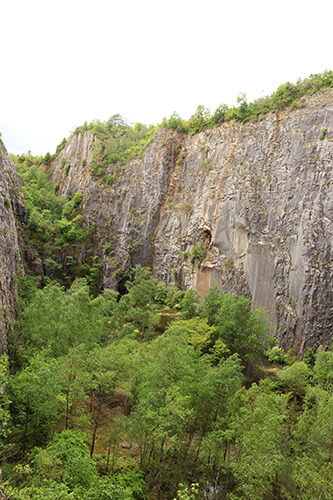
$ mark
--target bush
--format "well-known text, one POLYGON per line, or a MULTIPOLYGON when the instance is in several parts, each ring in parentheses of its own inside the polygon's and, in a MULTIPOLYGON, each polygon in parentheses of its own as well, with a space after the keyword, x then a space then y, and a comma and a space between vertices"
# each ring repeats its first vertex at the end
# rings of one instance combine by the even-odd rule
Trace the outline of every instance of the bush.
POLYGON ((271 350, 265 352, 265 354, 267 358, 270 363, 279 364, 286 364, 287 362, 287 356, 285 352, 280 347, 276 346, 275 346, 270 349, 271 350))
POLYGON ((327 134, 327 128, 322 128, 321 132, 319 136, 319 140, 324 140, 327 134))
POLYGON ((86 437, 84 433, 78 430, 65 430, 60 434, 56 434, 52 442, 47 446, 46 450, 35 450, 34 464, 35 474, 44 478, 57 479, 54 474, 57 474, 59 479, 71 489, 77 486, 81 486, 87 489, 97 480, 97 473, 95 465, 92 459, 90 459, 88 449, 85 443, 86 437), (55 463, 57 472, 55 473, 55 463))
POLYGON ((311 373, 310 369, 306 363, 297 361, 294 364, 281 370, 278 375, 278 380, 282 386, 293 391, 297 393, 304 393, 308 384, 311 373))
POLYGON ((203 263, 205 260, 207 251, 204 242, 201 241, 198 245, 194 245, 192 248, 190 256, 192 262, 196 262, 199 264, 203 263))
POLYGON ((56 154, 57 153, 61 152, 64 148, 67 142, 68 141, 64 138, 61 143, 57 146, 56 150, 56 154))
POLYGON ((43 160, 43 162, 45 165, 49 165, 52 159, 52 157, 50 153, 48 152, 47 152, 43 160))
POLYGON ((75 193, 72 199, 72 204, 74 209, 77 209, 81 203, 83 198, 83 196, 81 192, 76 192, 78 193, 75 193))
POLYGON ((212 117, 214 124, 219 124, 225 121, 225 117, 228 110, 228 106, 225 104, 221 104, 215 111, 213 116, 212 117))
POLYGON ((189 131, 189 135, 193 135, 206 129, 213 125, 213 121, 211 117, 209 109, 201 105, 199 105, 194 115, 190 119, 188 123, 189 131))
POLYGON ((179 113, 174 112, 169 119, 163 118, 163 120, 161 126, 164 127, 170 128, 179 132, 187 132, 188 130, 188 124, 177 114, 179 113))
POLYGON ((325 351, 320 345, 316 354, 316 360, 314 368, 315 375, 317 383, 324 388, 329 389, 327 390, 332 390, 333 386, 333 354, 332 347, 329 351, 325 351))

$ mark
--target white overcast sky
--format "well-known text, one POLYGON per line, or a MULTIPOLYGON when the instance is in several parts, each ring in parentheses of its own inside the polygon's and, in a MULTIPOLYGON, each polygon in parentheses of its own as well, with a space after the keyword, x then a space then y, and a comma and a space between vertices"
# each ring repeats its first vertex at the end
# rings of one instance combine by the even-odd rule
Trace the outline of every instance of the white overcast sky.
POLYGON ((77 126, 95 119, 106 120, 114 114, 119 113, 132 122, 155 124, 176 111, 187 120, 201 103, 213 112, 222 102, 233 106, 240 92, 246 92, 249 101, 272 93, 280 84, 333 68, 332 18, 333 10, 332 0, 311 1, 305 0, 171 0, 165 1, 148 0, 0 0, 0 133, 9 151, 44 155, 47 151, 54 152, 57 145, 77 126))

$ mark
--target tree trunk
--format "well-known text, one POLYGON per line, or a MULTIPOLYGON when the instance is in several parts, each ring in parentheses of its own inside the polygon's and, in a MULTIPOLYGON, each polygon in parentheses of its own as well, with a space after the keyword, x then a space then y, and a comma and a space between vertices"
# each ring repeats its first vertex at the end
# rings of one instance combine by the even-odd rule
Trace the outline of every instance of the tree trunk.
POLYGON ((94 427, 92 441, 90 453, 90 457, 94 456, 93 455, 94 450, 95 442, 98 426, 98 420, 95 421, 95 425, 94 427))

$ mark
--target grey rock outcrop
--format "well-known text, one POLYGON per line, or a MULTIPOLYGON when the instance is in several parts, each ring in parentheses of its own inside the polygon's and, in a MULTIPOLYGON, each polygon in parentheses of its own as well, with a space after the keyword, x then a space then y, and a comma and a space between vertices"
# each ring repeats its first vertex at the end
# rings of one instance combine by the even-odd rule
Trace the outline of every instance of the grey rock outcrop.
POLYGON ((15 167, 0 139, 0 354, 6 353, 7 341, 7 333, 12 326, 15 315, 15 304, 17 297, 17 283, 16 279, 18 275, 24 273, 21 264, 17 229, 14 214, 23 223, 27 222, 27 213, 21 189, 21 185, 17 175, 15 167))
POLYGON ((253 307, 264 307, 268 312, 272 329, 282 347, 291 348, 298 354, 304 353, 307 347, 330 346, 333 323, 332 245, 333 234, 333 90, 325 90, 303 100, 301 106, 294 111, 288 110, 278 115, 268 115, 256 123, 227 123, 191 137, 165 129, 160 129, 153 141, 147 146, 144 159, 130 161, 122 172, 118 165, 110 165, 107 174, 119 176, 111 188, 101 184, 90 172, 95 137, 88 133, 71 138, 64 149, 52 163, 52 179, 59 185, 59 193, 70 194, 80 191, 84 194, 83 216, 87 223, 96 223, 99 231, 99 246, 96 251, 103 263, 103 287, 116 288, 119 280, 119 271, 137 263, 151 266, 156 276, 168 283, 178 280, 184 288, 195 287, 203 297, 211 286, 217 285, 224 292, 243 294, 251 297, 253 307), (204 263, 192 258, 200 247, 207 249, 204 263), (64 169, 65 161, 70 167, 64 169))

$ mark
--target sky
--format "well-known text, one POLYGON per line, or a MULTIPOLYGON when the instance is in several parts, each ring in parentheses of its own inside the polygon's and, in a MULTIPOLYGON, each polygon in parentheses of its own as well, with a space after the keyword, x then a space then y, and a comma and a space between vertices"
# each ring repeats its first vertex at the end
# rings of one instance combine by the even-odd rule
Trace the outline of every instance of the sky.
POLYGON ((333 68, 332 25, 333 3, 329 0, 321 0, 319 4, 305 0, 199 0, 89 0, 1 0, 0 18, 0 132, 8 150, 15 153, 31 151, 33 155, 45 155, 47 151, 54 153, 57 145, 78 126, 96 119, 104 121, 117 112, 133 123, 157 124, 175 111, 187 120, 201 104, 213 111, 221 104, 236 105, 238 94, 245 92, 249 101, 271 94, 280 84, 333 68))

